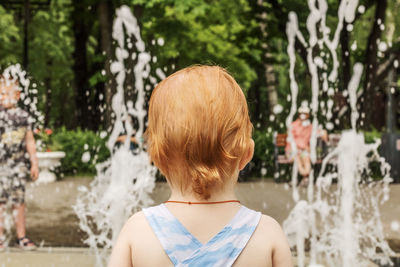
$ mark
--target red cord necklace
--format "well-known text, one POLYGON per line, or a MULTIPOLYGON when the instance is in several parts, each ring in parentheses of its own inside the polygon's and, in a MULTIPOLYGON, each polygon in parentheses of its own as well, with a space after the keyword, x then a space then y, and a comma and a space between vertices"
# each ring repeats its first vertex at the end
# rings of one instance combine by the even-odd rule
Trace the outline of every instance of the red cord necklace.
POLYGON ((168 201, 163 202, 166 203, 171 203, 186 204, 190 205, 195 204, 218 204, 227 203, 231 203, 235 202, 236 203, 240 203, 240 201, 238 200, 229 200, 221 201, 205 202, 199 202, 183 201, 178 201, 170 200, 168 201))

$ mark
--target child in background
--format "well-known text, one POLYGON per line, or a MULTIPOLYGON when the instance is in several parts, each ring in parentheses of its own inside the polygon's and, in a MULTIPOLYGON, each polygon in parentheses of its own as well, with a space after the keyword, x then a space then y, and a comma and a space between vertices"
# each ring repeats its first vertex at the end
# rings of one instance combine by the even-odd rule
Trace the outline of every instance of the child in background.
POLYGON ((247 103, 244 94, 233 78, 222 68, 215 66, 194 66, 178 71, 164 80, 154 89, 150 102, 146 135, 150 158, 165 176, 171 189, 171 196, 166 203, 146 209, 133 215, 124 226, 114 247, 109 267, 139 266, 261 266, 288 267, 293 266, 290 250, 285 236, 279 224, 272 218, 242 206, 235 196, 234 189, 239 173, 253 157, 254 142, 251 138, 252 125, 249 119, 247 103))
POLYGON ((31 250, 36 248, 35 244, 26 237, 25 218, 25 206, 24 201, 26 177, 29 171, 28 166, 30 160, 30 174, 34 182, 38 177, 38 165, 35 142, 31 128, 31 121, 28 113, 16 106, 20 97, 20 91, 18 87, 18 82, 10 79, 6 79, 0 75, 0 250, 4 250, 5 246, 4 225, 4 219, 5 205, 9 200, 12 204, 13 212, 16 226, 17 238, 17 245, 24 250, 31 250))
MULTIPOLYGON (((310 121, 310 109, 307 101, 302 101, 301 105, 298 110, 299 117, 291 123, 291 130, 294 143, 296 147, 296 155, 293 155, 292 150, 292 144, 288 141, 285 149, 287 157, 296 161, 298 171, 302 177, 300 185, 304 186, 308 185, 310 171, 311 171, 310 145, 310 141, 312 133, 312 125, 310 121)), ((317 137, 321 138, 322 141, 327 142, 328 140, 328 136, 326 130, 319 129, 317 132, 317 137)))

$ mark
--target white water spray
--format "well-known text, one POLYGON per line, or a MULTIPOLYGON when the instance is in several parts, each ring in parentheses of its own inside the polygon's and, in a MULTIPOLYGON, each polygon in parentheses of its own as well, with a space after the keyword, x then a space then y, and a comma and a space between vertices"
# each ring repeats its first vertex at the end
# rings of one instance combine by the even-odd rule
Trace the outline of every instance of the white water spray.
MULTIPOLYGON (((307 189, 307 199, 301 201, 297 188, 297 167, 295 162, 292 175, 293 198, 297 204, 284 223, 284 229, 289 238, 290 245, 297 247, 298 267, 305 266, 305 242, 307 238, 310 242, 309 266, 342 266, 346 267, 355 266, 363 266, 371 261, 378 261, 383 264, 391 264, 390 257, 393 253, 384 238, 378 205, 388 199, 388 185, 391 180, 389 176, 389 166, 379 155, 377 151, 378 144, 366 145, 362 134, 358 134, 355 129, 358 116, 356 105, 357 99, 357 91, 364 66, 359 63, 355 63, 353 71, 353 75, 348 86, 349 99, 351 110, 351 120, 352 130, 344 132, 337 148, 325 158, 315 188, 313 184, 314 176, 314 170, 310 174, 310 182, 307 189), (364 177, 368 170, 368 164, 371 160, 380 162, 383 179, 377 182, 372 182, 370 178, 364 177), (337 172, 326 172, 327 165, 337 166, 337 172), (337 190, 332 184, 333 180, 337 180, 337 190), (377 254, 377 250, 383 251, 377 254)), ((311 78, 311 88, 312 92, 311 107, 313 119, 310 146, 312 163, 316 163, 316 147, 318 123, 317 118, 319 103, 318 99, 321 81, 323 91, 332 97, 333 93, 328 83, 336 83, 337 71, 339 65, 336 52, 344 20, 350 24, 354 19, 358 1, 354 0, 341 1, 338 12, 338 23, 331 41, 330 36, 330 30, 326 25, 326 13, 328 8, 326 0, 309 0, 310 15, 307 20, 307 29, 310 37, 307 45, 298 26, 297 17, 294 12, 290 12, 286 30, 288 38, 288 51, 290 62, 289 72, 292 104, 286 123, 289 135, 288 139, 295 154, 295 144, 291 134, 291 125, 296 109, 298 89, 294 74, 296 59, 294 45, 297 38, 307 49, 307 63, 311 78), (332 63, 332 68, 328 76, 327 69, 319 56, 314 56, 316 44, 321 52, 325 47, 329 50, 332 63), (322 32, 322 38, 318 38, 318 32, 322 32)), ((327 114, 330 120, 333 101, 328 101, 328 109, 327 114)))
POLYGON ((85 187, 80 188, 80 194, 74 209, 80 221, 79 226, 89 237, 83 241, 96 251, 97 258, 97 266, 103 266, 108 256, 108 250, 99 250, 100 247, 107 249, 112 247, 124 223, 133 213, 153 203, 149 195, 153 190, 155 183, 156 168, 152 166, 141 142, 144 129, 146 112, 145 105, 145 79, 150 78, 150 64, 151 56, 145 50, 145 46, 141 37, 137 21, 127 6, 123 6, 117 10, 113 28, 113 37, 118 43, 115 53, 116 61, 111 64, 111 71, 116 77, 117 91, 112 100, 112 107, 116 120, 107 144, 112 155, 110 160, 96 166, 97 174, 89 189, 85 187), (134 68, 136 102, 129 101, 125 102, 124 95, 124 84, 126 73, 124 62, 130 55, 125 47, 125 43, 128 39, 128 48, 130 38, 135 40, 137 64, 134 68), (114 147, 117 139, 123 131, 126 135, 125 144, 115 151, 114 147), (130 138, 133 134, 138 143, 138 149, 133 153, 130 149, 130 138))

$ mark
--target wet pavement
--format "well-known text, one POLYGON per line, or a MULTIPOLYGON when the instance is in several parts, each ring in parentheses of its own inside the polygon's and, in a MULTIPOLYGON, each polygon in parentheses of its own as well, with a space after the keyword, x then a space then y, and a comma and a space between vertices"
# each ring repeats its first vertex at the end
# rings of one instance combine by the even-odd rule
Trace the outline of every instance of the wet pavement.
MULTIPOLYGON (((27 187, 26 197, 27 209, 27 235, 41 247, 37 252, 23 252, 17 248, 12 248, 0 254, 0 267, 37 266, 95 266, 94 257, 82 241, 86 235, 79 230, 77 218, 72 210, 72 206, 76 200, 79 186, 88 186, 92 178, 67 178, 54 183, 37 185, 30 183, 27 187)), ((248 207, 262 212, 273 217, 280 223, 287 217, 294 204, 291 195, 291 191, 287 184, 277 184, 268 179, 263 181, 240 183, 237 188, 237 194, 242 203, 248 207)), ((390 188, 390 200, 381 206, 381 212, 385 236, 393 249, 400 253, 400 230, 395 229, 390 225, 395 221, 400 222, 400 184, 392 184, 390 188)), ((166 183, 158 183, 152 195, 155 205, 164 201, 169 197, 169 189, 166 183)), ((305 194, 305 189, 301 188, 301 194, 305 194)))

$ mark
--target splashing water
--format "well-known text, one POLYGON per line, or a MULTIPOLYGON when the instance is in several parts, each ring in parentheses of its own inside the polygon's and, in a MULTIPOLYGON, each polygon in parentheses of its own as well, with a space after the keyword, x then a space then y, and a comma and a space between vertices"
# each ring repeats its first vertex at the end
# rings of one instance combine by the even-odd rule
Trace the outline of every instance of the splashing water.
MULTIPOLYGON (((136 211, 153 203, 149 195, 154 189, 156 169, 152 166, 141 142, 144 129, 146 112, 145 107, 145 79, 156 82, 154 77, 150 76, 150 64, 151 56, 145 50, 145 45, 141 38, 137 21, 127 6, 123 6, 116 11, 116 18, 113 25, 113 37, 117 42, 118 46, 115 51, 116 61, 111 64, 111 71, 116 77, 117 91, 112 100, 112 108, 116 119, 107 145, 112 154, 109 160, 96 166, 97 174, 94 181, 90 184, 90 188, 82 187, 74 209, 80 221, 79 226, 89 236, 84 242, 94 249, 97 257, 97 266, 103 266, 108 254, 108 250, 99 250, 100 247, 107 249, 112 247, 124 223, 136 211), (125 105, 124 94, 124 84, 126 73, 124 62, 129 56, 124 44, 128 39, 128 47, 132 45, 129 41, 132 37, 135 41, 137 63, 134 69, 136 97, 136 102, 128 101, 125 105), (126 132, 126 141, 118 150, 114 149, 118 136, 126 132), (134 135, 139 147, 132 152, 130 148, 130 137, 134 135)), ((163 76, 162 70, 157 70, 157 76, 163 76)))
MULTIPOLYGON (((297 187, 297 167, 295 162, 293 167, 292 178, 292 195, 296 204, 283 225, 291 246, 296 248, 299 267, 305 266, 305 242, 308 238, 310 243, 309 266, 342 266, 346 267, 355 266, 364 266, 372 261, 377 261, 383 264, 391 264, 390 257, 393 253, 384 238, 382 225, 380 218, 379 205, 388 200, 389 189, 388 185, 391 181, 389 174, 390 167, 378 153, 377 149, 380 144, 377 140, 376 144, 365 144, 363 135, 356 132, 356 123, 359 115, 357 111, 357 91, 363 70, 362 64, 356 63, 353 67, 353 74, 347 89, 351 111, 351 123, 352 129, 343 132, 338 146, 328 155, 324 158, 319 176, 314 187, 314 170, 310 174, 310 182, 308 186, 306 199, 301 199, 297 187), (368 175, 368 164, 373 161, 378 161, 381 167, 382 179, 374 182, 368 175), (327 172, 327 165, 336 166, 337 172, 327 172)), ((344 21, 350 24, 354 19, 358 1, 354 0, 341 1, 338 12, 338 23, 331 41, 330 36, 330 30, 326 25, 326 14, 328 7, 326 0, 308 0, 310 14, 307 19, 307 29, 310 37, 307 43, 299 29, 295 12, 290 12, 286 30, 288 38, 288 51, 290 62, 289 70, 292 105, 286 121, 288 132, 288 139, 291 145, 293 153, 296 153, 296 146, 291 133, 291 126, 297 107, 298 86, 294 75, 296 60, 294 45, 297 38, 307 49, 307 63, 311 77, 311 88, 312 92, 311 107, 313 117, 310 144, 312 164, 316 162, 316 149, 318 122, 317 117, 319 105, 320 81, 322 85, 322 90, 330 96, 334 95, 334 90, 328 85, 336 82, 339 64, 336 52, 344 21), (332 66, 329 75, 327 66, 320 57, 314 55, 316 45, 321 52, 325 48, 329 50, 332 66), (323 34, 320 39, 317 32, 323 34)), ((332 116, 333 101, 329 99, 327 105, 328 109, 326 115, 329 121, 332 116)))

